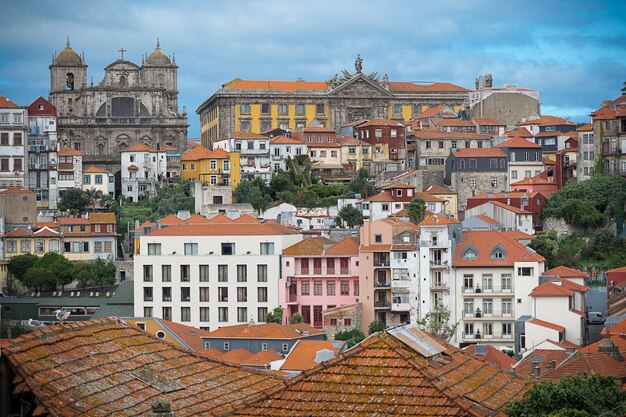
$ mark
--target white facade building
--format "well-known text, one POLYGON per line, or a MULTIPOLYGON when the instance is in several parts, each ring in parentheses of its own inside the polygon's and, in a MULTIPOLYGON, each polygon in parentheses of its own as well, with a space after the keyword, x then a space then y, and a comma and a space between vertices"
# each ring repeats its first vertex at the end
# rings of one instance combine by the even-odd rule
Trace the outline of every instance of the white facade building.
POLYGON ((515 320, 523 315, 532 315, 532 300, 528 295, 538 284, 540 275, 544 269, 544 258, 529 249, 500 231, 488 230, 464 231, 461 243, 456 248, 452 271, 456 295, 455 315, 459 324, 454 342, 463 347, 471 343, 486 342, 497 347, 513 347, 515 342, 515 320))
POLYGON ((490 201, 465 211, 465 218, 478 215, 484 215, 494 220, 503 226, 505 230, 517 230, 531 235, 535 233, 533 225, 533 213, 498 201, 490 201))
POLYGON ((167 152, 158 150, 139 142, 138 142, 120 151, 121 157, 121 170, 122 194, 133 202, 137 202, 141 196, 151 196, 156 194, 157 185, 167 177, 167 152))
POLYGON ((29 189, 35 193, 38 208, 51 209, 56 209, 59 198, 58 191, 57 150, 57 128, 56 111, 55 107, 41 96, 28 107, 28 124, 29 128, 28 141, 28 181, 29 189))
POLYGON ((59 200, 62 192, 70 188, 82 188, 83 182, 82 153, 78 150, 67 147, 57 152, 58 161, 50 161, 56 163, 58 172, 58 180, 59 200))
POLYGON ((288 158, 294 159, 298 155, 307 155, 307 145, 301 141, 280 135, 270 139, 270 151, 272 167, 273 171, 280 171, 278 170, 287 171, 287 162, 288 158))
POLYGON ((210 330, 223 326, 246 323, 252 319, 257 323, 264 322, 266 313, 279 305, 278 289, 280 274, 280 259, 283 249, 296 243, 302 239, 302 235, 293 229, 279 225, 272 221, 264 221, 245 215, 233 220, 224 215, 217 215, 205 224, 180 224, 163 228, 140 238, 140 254, 135 256, 134 264, 135 280, 135 316, 156 317, 210 330))
POLYGON ((26 188, 27 169, 25 162, 27 156, 25 144, 27 140, 28 129, 27 118, 27 108, 19 106, 2 96, 0 96, 0 191, 11 187, 26 188))
POLYGON ((593 174, 596 161, 594 137, 593 124, 587 124, 577 128, 578 138, 578 150, 577 167, 578 171, 577 176, 579 180, 588 180, 593 174))
POLYGON ((114 175, 105 170, 105 169, 92 165, 83 170, 82 181, 82 189, 85 191, 94 189, 101 192, 104 195, 114 196, 115 189, 114 188, 114 175))
POLYGON ((232 137, 213 142, 213 149, 221 148, 228 152, 235 151, 240 152, 240 176, 242 180, 246 179, 250 180, 259 177, 268 183, 271 179, 272 171, 270 155, 270 139, 265 136, 244 131, 234 133, 232 137))

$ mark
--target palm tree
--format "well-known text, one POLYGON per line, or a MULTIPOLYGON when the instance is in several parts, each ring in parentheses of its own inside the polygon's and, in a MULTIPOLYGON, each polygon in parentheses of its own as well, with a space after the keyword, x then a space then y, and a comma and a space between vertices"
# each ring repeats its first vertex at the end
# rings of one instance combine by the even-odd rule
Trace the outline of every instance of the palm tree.
POLYGON ((90 205, 92 212, 95 208, 96 203, 102 199, 103 195, 101 191, 94 188, 92 188, 85 191, 85 195, 86 195, 89 201, 89 207, 90 205))

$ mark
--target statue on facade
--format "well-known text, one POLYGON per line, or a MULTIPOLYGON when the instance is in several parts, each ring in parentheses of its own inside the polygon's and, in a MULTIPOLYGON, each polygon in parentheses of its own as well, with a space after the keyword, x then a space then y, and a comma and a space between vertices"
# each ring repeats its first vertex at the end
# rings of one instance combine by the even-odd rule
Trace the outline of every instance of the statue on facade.
POLYGON ((385 73, 382 80, 382 87, 386 89, 388 89, 389 85, 389 79, 387 74, 385 73))
POLYGON ((358 54, 356 59, 355 62, 355 68, 357 73, 360 74, 362 71, 362 66, 363 60, 360 56, 360 54, 358 54))
POLYGON ((337 87, 338 85, 338 74, 335 74, 329 81, 330 88, 333 89, 337 87))
POLYGON ((492 74, 489 74, 485 75, 485 87, 488 88, 492 88, 493 86, 493 81, 492 74))
POLYGON ((478 90, 480 86, 480 77, 476 77, 475 80, 475 89, 478 90))

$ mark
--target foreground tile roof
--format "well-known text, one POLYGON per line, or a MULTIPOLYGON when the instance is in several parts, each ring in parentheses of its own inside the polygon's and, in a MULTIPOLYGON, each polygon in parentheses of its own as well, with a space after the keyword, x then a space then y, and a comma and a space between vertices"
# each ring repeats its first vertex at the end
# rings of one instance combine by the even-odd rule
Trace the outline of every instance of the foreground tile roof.
POLYGON ((329 340, 298 340, 284 362, 280 369, 284 371, 304 371, 313 368, 321 362, 316 362, 318 352, 324 350, 332 351, 334 356, 338 355, 343 349, 346 343, 347 342, 341 341, 336 342, 329 340))
POLYGON ((498 349, 490 345, 480 345, 472 344, 463 349, 474 357, 496 365, 508 371, 516 362, 515 360, 498 349))
POLYGON ((109 318, 47 327, 13 340, 9 347, 2 350, 16 374, 14 381, 16 393, 32 392, 39 401, 39 413, 57 416, 125 416, 148 415, 156 398, 168 400, 177 416, 202 415, 220 415, 250 398, 280 385, 281 381, 267 374, 220 363, 167 343, 147 334, 134 326, 121 324, 115 319, 109 318))
POLYGON ((233 415, 240 416, 446 416, 504 416, 503 410, 510 401, 520 398, 529 387, 527 381, 494 365, 474 358, 468 353, 441 342, 436 341, 417 329, 409 325, 373 335, 358 345, 335 358, 323 363, 285 382, 283 386, 266 392, 267 398, 254 402, 236 411, 233 415))
POLYGON ((531 377, 533 367, 536 366, 540 368, 542 374, 544 374, 547 370, 555 367, 561 363, 571 355, 571 353, 567 352, 563 349, 535 349, 529 354, 514 365, 514 372, 518 375, 524 377, 531 377))
POLYGON ((253 325, 245 324, 221 327, 209 333, 209 335, 203 337, 203 339, 219 338, 262 339, 294 339, 304 337, 304 332, 308 332, 308 336, 323 334, 324 332, 309 325, 304 323, 291 324, 287 325, 283 325, 276 323, 266 323, 253 325))

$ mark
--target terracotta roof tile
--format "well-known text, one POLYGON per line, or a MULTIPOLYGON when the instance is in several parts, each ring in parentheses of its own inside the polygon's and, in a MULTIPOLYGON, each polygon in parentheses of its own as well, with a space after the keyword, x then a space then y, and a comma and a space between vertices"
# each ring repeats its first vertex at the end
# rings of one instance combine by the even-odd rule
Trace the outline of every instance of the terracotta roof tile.
POLYGON ((595 352, 599 352, 601 345, 605 344, 607 340, 610 340, 617 348, 622 357, 626 358, 626 335, 609 335, 602 338, 596 342, 580 349, 581 352, 588 352, 590 353, 595 352))
POLYGON ((519 181, 518 181, 511 183, 512 187, 514 184, 515 186, 522 185, 540 185, 555 184, 555 182, 544 178, 538 177, 525 178, 519 181))
POLYGON ((495 147, 499 147, 503 148, 507 147, 512 148, 528 148, 541 149, 541 145, 534 143, 529 140, 519 136, 515 136, 495 146, 495 147))
POLYGON ((502 122, 499 121, 494 119, 482 117, 477 117, 472 119, 479 125, 492 126, 506 126, 506 123, 502 122))
POLYGON ((323 252, 324 245, 329 245, 333 243, 330 239, 323 237, 310 237, 312 238, 307 238, 289 247, 284 249, 282 255, 285 256, 321 256, 323 252))
POLYGON ((344 256, 348 255, 353 256, 359 254, 359 237, 347 237, 341 241, 334 244, 327 248, 326 247, 325 254, 328 256, 344 256))
POLYGON ((19 107, 18 105, 10 100, 4 96, 1 96, 0 94, 0 107, 19 107))
POLYGON ((514 370, 515 374, 524 377, 528 377, 532 376, 532 370, 535 365, 539 367, 541 371, 541 374, 545 374, 551 365, 552 360, 555 366, 561 363, 571 355, 563 349, 535 349, 529 354, 514 365, 514 370))
POLYGON ((533 134, 527 129, 523 127, 518 127, 516 128, 505 132, 504 135, 508 137, 521 137, 532 138, 533 134))
POLYGON ((488 224, 494 225, 498 225, 500 223, 498 222, 492 218, 482 214, 478 214, 473 216, 471 216, 483 221, 484 222, 488 224))
POLYGON ((15 187, 10 187, 0 192, 0 194, 23 194, 32 195, 35 193, 31 191, 26 189, 15 187))
MULTIPOLYGON (((412 134, 415 138, 423 140, 436 139, 468 139, 466 140, 475 139, 479 139, 486 140, 491 139, 491 136, 487 135, 478 134, 469 132, 443 132, 439 130, 422 130, 418 131, 412 132, 412 134)), ((487 148, 480 148, 483 149, 489 149, 487 148)))
POLYGON ((510 238, 511 238, 517 241, 524 240, 532 240, 536 238, 536 236, 535 235, 531 235, 518 230, 506 230, 502 232, 510 238))
POLYGON ((197 213, 192 215, 188 218, 183 221, 183 224, 206 224, 210 223, 208 219, 205 217, 197 213))
POLYGON ((280 369, 286 371, 304 371, 313 368, 319 364, 315 359, 318 351, 323 350, 329 350, 333 352, 336 357, 339 354, 345 346, 346 342, 338 342, 342 347, 334 347, 334 342, 330 340, 299 340, 292 349, 280 369))
POLYGON ((534 318, 528 321, 531 323, 554 330, 561 332, 565 332, 565 328, 562 326, 542 320, 534 318))
POLYGON ((626 319, 624 319, 619 322, 607 330, 606 333, 613 335, 626 335, 626 319))
POLYGON ((593 124, 591 123, 587 123, 577 128, 577 131, 581 132, 588 131, 593 131, 593 124))
POLYGON ((58 157, 59 156, 78 156, 83 154, 78 150, 73 149, 69 147, 66 147, 57 152, 58 157))
POLYGON ((158 225, 175 225, 183 223, 183 220, 179 218, 175 215, 174 214, 170 214, 164 218, 157 221, 158 225))
POLYGON ((578 270, 565 266, 561 265, 546 271, 541 274, 543 276, 556 276, 562 278, 588 278, 589 274, 582 271, 578 270))
POLYGON ((469 92, 470 90, 454 84, 446 82, 419 83, 405 82, 389 82, 389 90, 393 92, 431 92, 429 91, 438 92, 469 92))
POLYGON ((89 214, 89 219, 91 223, 116 223, 116 217, 114 213, 106 213, 94 212, 89 214))
POLYGON ((89 166, 83 170, 83 173, 107 173, 108 175, 108 171, 100 167, 98 167, 94 165, 91 165, 89 166))
POLYGON ((244 80, 237 78, 223 85, 223 88, 228 89, 268 90, 281 90, 288 93, 292 93, 301 90, 328 90, 328 86, 327 82, 288 81, 244 80))
POLYGON ((490 345, 480 345, 485 347, 484 353, 477 353, 476 345, 472 344, 463 349, 469 353, 474 357, 496 365, 506 370, 510 370, 516 362, 513 358, 504 353, 498 349, 490 345))
POLYGON ((495 157, 506 157, 506 155, 501 149, 497 148, 460 148, 455 151, 454 154, 457 157, 465 158, 466 157, 480 158, 495 157))
POLYGON ((425 110, 418 115, 414 116, 416 117, 421 118, 430 118, 435 116, 440 112, 447 108, 449 106, 445 106, 441 105, 443 106, 430 107, 425 110))
POLYGON ((384 126, 401 127, 405 127, 404 124, 398 122, 393 120, 387 119, 372 119, 360 125, 359 124, 358 128, 364 127, 375 126, 384 126))
POLYGON ((51 326, 13 340, 10 346, 1 352, 22 382, 24 390, 33 392, 43 410, 49 415, 66 416, 88 415, 93 416, 107 415, 124 416, 148 415, 156 397, 169 401, 177 416, 198 415, 219 415, 234 406, 243 405, 244 401, 283 385, 280 380, 263 373, 213 361, 205 357, 162 341, 133 326, 118 324, 116 319, 100 319, 92 321, 51 326))
POLYGON ((157 152, 157 150, 141 142, 137 142, 133 144, 121 150, 120 149, 120 153, 129 152, 148 152, 153 153, 157 152))
POLYGON ((219 213, 209 219, 209 223, 222 224, 230 224, 234 223, 234 220, 226 215, 222 213, 219 213))
POLYGON ((266 323, 262 324, 250 325, 246 324, 231 326, 225 326, 211 332, 206 338, 227 338, 248 339, 252 338, 259 339, 296 339, 304 337, 303 332, 308 332, 308 335, 316 335, 323 334, 323 331, 315 328, 304 323, 285 325, 274 323, 266 323))
POLYGON ((468 230, 463 233, 462 241, 456 248, 453 264, 456 267, 472 267, 487 266, 491 267, 504 266, 513 266, 515 262, 544 262, 543 257, 531 251, 524 245, 511 238, 500 231, 490 230, 468 230), (505 252, 504 259, 491 259, 491 252, 499 245, 504 248, 505 252), (477 253, 475 259, 463 259, 464 253, 470 248, 476 249, 477 253))
POLYGON ((493 200, 491 201, 486 202, 483 204, 492 204, 517 214, 531 214, 531 212, 527 211, 511 205, 507 205, 507 204, 500 201, 493 200))
POLYGON ((65 218, 60 218, 59 217, 58 222, 60 226, 69 225, 86 225, 90 224, 90 221, 81 217, 63 217, 65 218))
POLYGON ((574 376, 583 374, 592 375, 596 374, 615 377, 619 380, 626 379, 626 362, 622 361, 618 361, 614 359, 606 353, 594 352, 583 352, 577 351, 556 367, 556 369, 549 371, 541 376, 539 379, 556 381, 561 379, 566 376, 574 376))
POLYGON ((433 184, 424 190, 425 193, 436 195, 449 195, 456 194, 456 193, 442 186, 435 184, 433 184))
POLYGON ((286 137, 282 135, 277 135, 279 136, 275 136, 270 139, 270 144, 275 145, 285 144, 286 145, 303 145, 303 142, 289 137, 286 137))
POLYGON ((174 334, 186 344, 192 351, 197 352, 203 350, 203 345, 201 337, 209 334, 209 332, 207 331, 167 320, 160 319, 160 320, 166 328, 174 334))
POLYGON ((16 227, 16 228, 4 234, 5 237, 29 237, 33 234, 29 231, 19 227, 16 227))
POLYGON ((192 161, 208 159, 224 159, 229 157, 229 153, 222 148, 218 148, 214 150, 210 150, 200 145, 188 151, 181 156, 181 161, 192 161))
POLYGON ((433 214, 426 217, 423 221, 419 223, 419 226, 437 226, 442 225, 455 224, 460 223, 458 219, 451 217, 447 217, 441 214, 433 214))

